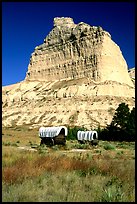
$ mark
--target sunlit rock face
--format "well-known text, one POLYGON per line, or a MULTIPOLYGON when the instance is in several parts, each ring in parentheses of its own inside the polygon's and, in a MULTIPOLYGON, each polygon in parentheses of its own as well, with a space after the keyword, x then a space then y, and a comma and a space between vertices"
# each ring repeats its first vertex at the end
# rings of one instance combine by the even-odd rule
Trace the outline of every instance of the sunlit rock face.
POLYGON ((116 81, 121 83, 125 83, 133 87, 133 85, 127 71, 127 66, 126 62, 123 57, 119 47, 113 42, 109 33, 105 31, 100 27, 91 26, 83 22, 75 24, 71 18, 54 18, 54 27, 45 39, 43 44, 36 47, 34 51, 31 56, 27 74, 26 79, 30 81, 34 80, 45 81, 52 81, 64 79, 76 79, 84 77, 88 78, 96 82, 102 82, 107 80, 116 81))
POLYGON ((61 125, 85 127, 89 129, 97 128, 98 126, 103 127, 110 123, 116 109, 120 103, 124 102, 129 105, 130 111, 135 105, 135 87, 133 82, 132 82, 134 70, 132 70, 128 73, 127 65, 118 46, 113 41, 109 33, 105 31, 100 27, 91 26, 82 22, 75 24, 72 18, 66 18, 54 18, 53 28, 45 39, 43 44, 36 47, 31 56, 26 77, 22 82, 8 86, 2 87, 2 126, 8 126, 28 124, 33 127, 48 126, 56 126, 61 125))
POLYGON ((135 66, 134 68, 130 68, 128 71, 130 77, 135 87, 135 66))

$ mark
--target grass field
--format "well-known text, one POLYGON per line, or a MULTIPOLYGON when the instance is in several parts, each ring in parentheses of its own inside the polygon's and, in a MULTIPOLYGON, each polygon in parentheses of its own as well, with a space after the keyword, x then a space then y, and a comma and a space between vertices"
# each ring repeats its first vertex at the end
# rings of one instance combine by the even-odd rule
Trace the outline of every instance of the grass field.
POLYGON ((135 202, 135 142, 115 142, 99 141, 98 146, 81 145, 76 141, 67 141, 65 148, 57 145, 50 148, 46 146, 40 147, 40 139, 38 136, 38 129, 29 130, 27 125, 22 127, 4 128, 2 130, 2 201, 5 202, 135 202))

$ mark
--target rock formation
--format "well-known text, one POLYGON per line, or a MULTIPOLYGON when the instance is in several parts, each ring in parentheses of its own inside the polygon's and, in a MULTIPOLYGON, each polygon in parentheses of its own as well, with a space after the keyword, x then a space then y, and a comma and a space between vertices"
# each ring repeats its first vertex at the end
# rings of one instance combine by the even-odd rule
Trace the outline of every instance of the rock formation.
POLYGON ((78 78, 87 77, 91 79, 96 82, 102 82, 108 80, 116 81, 121 83, 125 83, 132 86, 132 83, 127 72, 127 65, 118 46, 112 41, 109 33, 105 31, 100 27, 91 26, 85 23, 81 22, 76 25, 71 18, 54 18, 54 27, 47 37, 45 39, 43 45, 37 46, 32 54, 28 68, 26 79, 30 81, 39 79, 41 81, 52 81, 64 79, 74 79, 78 78))
POLYGON ((45 39, 43 44, 36 47, 31 56, 25 80, 16 84, 5 87, 2 88, 2 102, 3 106, 2 121, 4 126, 13 125, 30 124, 37 127, 41 126, 58 125, 71 125, 84 126, 88 128, 98 127, 98 125, 103 126, 111 122, 114 111, 121 102, 125 102, 128 103, 130 108, 134 107, 135 92, 134 85, 129 75, 126 61, 123 57, 119 47, 113 41, 109 33, 105 31, 100 27, 91 26, 82 22, 75 24, 71 18, 54 18, 54 27, 45 39))
POLYGON ((130 77, 135 87, 135 68, 130 68, 128 71, 130 77))

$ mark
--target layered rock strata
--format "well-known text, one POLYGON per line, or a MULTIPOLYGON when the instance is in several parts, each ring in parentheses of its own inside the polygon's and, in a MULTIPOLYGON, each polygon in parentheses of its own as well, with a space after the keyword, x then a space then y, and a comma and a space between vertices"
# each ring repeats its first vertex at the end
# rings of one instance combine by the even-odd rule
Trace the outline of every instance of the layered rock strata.
POLYGON ((65 80, 53 82, 26 82, 24 81, 20 83, 3 88, 3 95, 2 122, 3 126, 11 126, 16 125, 29 124, 33 127, 66 125, 73 126, 83 126, 89 128, 95 128, 99 126, 104 127, 111 122, 115 110, 122 101, 128 104, 131 110, 134 105, 135 101, 131 93, 131 95, 124 96, 131 91, 129 87, 118 83, 108 82, 97 85, 91 82, 87 82, 86 78, 75 80, 65 80))
POLYGON ((135 104, 135 90, 134 85, 129 75, 126 62, 122 55, 119 47, 113 42, 109 33, 105 31, 100 27, 91 26, 82 22, 76 25, 71 18, 54 18, 54 28, 45 39, 43 45, 37 46, 31 56, 25 80, 13 85, 2 87, 2 122, 3 126, 7 126, 29 124, 33 127, 58 125, 81 126, 89 128, 94 128, 99 126, 104 127, 111 122, 115 110, 121 102, 127 103, 131 110, 135 104))
POLYGON ((26 78, 26 80, 33 81, 33 80, 46 81, 52 81, 64 79, 75 79, 84 77, 89 78, 96 82, 102 82, 108 80, 114 81, 127 84, 133 86, 128 74, 126 61, 123 57, 119 47, 111 39, 111 35, 100 27, 91 26, 87 24, 82 22, 75 24, 71 18, 54 18, 54 27, 45 39, 43 44, 36 47, 31 57, 26 78))

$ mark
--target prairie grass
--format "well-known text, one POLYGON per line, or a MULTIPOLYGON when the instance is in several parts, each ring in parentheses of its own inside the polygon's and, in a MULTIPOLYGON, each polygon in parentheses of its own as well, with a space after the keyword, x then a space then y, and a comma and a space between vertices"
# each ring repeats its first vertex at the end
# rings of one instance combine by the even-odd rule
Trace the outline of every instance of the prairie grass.
POLYGON ((105 150, 114 150, 115 148, 115 146, 109 143, 107 144, 105 144, 104 147, 105 150))
POLYGON ((39 139, 36 130, 28 131, 25 129, 12 129, 12 131, 4 129, 2 137, 3 142, 2 151, 2 201, 5 202, 135 202, 135 166, 134 151, 135 153, 134 143, 123 143, 124 149, 120 143, 113 142, 109 143, 106 141, 100 141, 97 147, 91 147, 88 149, 78 149, 78 151, 71 151, 78 147, 77 141, 67 141, 66 147, 56 146, 52 148, 45 147, 47 146, 37 148, 38 151, 32 152, 34 151, 21 150, 16 146, 12 145, 6 146, 4 142, 9 141, 11 144, 15 142, 20 146, 24 145, 31 146, 34 144, 39 145, 39 139), (115 147, 108 150, 104 149, 108 144, 115 147), (7 130, 10 135, 9 137, 7 134, 7 130))
POLYGON ((9 143, 9 145, 15 143, 19 145, 26 145, 35 144, 33 143, 39 144, 40 142, 40 138, 38 136, 38 129, 34 129, 30 130, 29 128, 30 127, 26 125, 24 126, 12 127, 6 128, 6 127, 2 129, 2 139, 3 143, 9 143))
POLYGON ((3 167, 2 173, 3 187, 3 201, 17 202, 22 201, 45 201, 49 202, 58 201, 66 201, 73 202, 78 201, 82 202, 95 201, 134 201, 134 181, 135 177, 134 166, 135 165, 133 160, 113 160, 103 157, 103 156, 99 158, 95 157, 90 161, 83 159, 83 157, 79 158, 72 157, 72 158, 64 154, 56 155, 56 153, 50 153, 46 155, 40 155, 36 153, 27 153, 26 157, 21 157, 17 160, 10 166, 3 167), (47 194, 42 195, 45 191, 47 194), (21 192, 20 192, 19 188, 22 188, 21 192))

